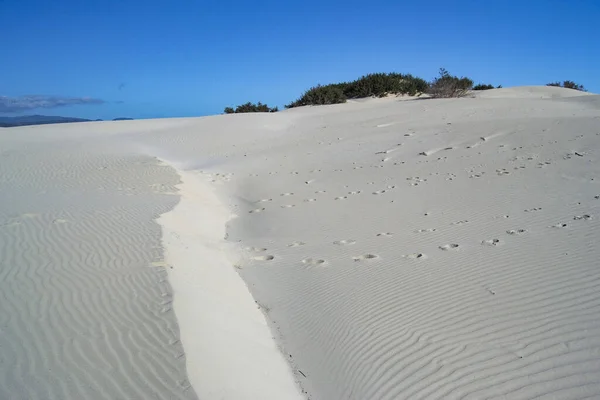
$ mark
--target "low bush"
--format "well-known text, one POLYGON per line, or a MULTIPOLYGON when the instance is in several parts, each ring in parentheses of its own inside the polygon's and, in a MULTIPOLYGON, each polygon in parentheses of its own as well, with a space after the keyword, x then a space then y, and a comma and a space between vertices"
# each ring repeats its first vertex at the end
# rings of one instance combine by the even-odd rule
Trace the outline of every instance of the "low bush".
POLYGON ((256 104, 249 102, 238 106, 234 109, 231 107, 227 107, 223 110, 225 114, 241 113, 262 112, 278 112, 278 107, 269 108, 266 104, 259 102, 256 104))
POLYGON ((572 89, 586 92, 587 90, 583 87, 585 86, 576 83, 572 81, 566 80, 567 81, 549 83, 545 86, 563 87, 564 88, 572 89))
POLYGON ((487 90, 496 88, 492 85, 488 84, 480 84, 473 86, 472 90, 487 90))
POLYGON ((322 105, 343 103, 346 102, 346 98, 343 88, 346 84, 342 83, 343 84, 333 84, 324 86, 318 85, 309 89, 297 100, 285 106, 287 108, 291 108, 309 105, 322 105))
POLYGON ((370 97, 374 96, 381 97, 391 94, 400 94, 417 95, 426 91, 428 87, 427 82, 423 79, 415 77, 409 74, 404 75, 399 73, 374 73, 363 76, 355 81, 332 84, 323 86, 319 85, 308 90, 297 100, 287 105, 286 108, 291 108, 300 106, 344 103, 348 98, 352 99, 370 97))
POLYGON ((430 83, 428 93, 435 98, 441 98, 464 97, 473 86, 473 82, 471 79, 464 77, 459 78, 459 77, 450 75, 444 68, 440 68, 439 76, 430 83))

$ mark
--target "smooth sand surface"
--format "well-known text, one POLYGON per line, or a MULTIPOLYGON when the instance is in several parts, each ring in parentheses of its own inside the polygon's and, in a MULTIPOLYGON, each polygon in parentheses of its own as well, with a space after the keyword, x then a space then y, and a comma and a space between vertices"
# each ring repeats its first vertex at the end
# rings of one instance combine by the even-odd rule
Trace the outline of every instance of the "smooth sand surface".
POLYGON ((562 88, 526 87, 489 90, 464 99, 377 99, 332 106, 299 108, 273 114, 233 115, 202 118, 13 128, 0 131, 0 256, 1 329, 0 398, 248 398, 373 399, 600 398, 600 176, 600 97, 562 88))

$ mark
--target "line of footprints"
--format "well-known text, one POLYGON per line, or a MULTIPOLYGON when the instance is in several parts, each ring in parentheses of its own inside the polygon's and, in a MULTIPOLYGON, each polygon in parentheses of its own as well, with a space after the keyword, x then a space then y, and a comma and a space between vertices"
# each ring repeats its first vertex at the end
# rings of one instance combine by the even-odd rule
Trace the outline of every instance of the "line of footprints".
MULTIPOLYGON (((357 262, 374 260, 379 258, 379 255, 368 253, 361 255, 352 257, 353 261, 357 262)), ((326 263, 324 259, 310 258, 305 258, 301 262, 308 266, 319 266, 326 263)), ((503 240, 496 238, 480 241, 482 246, 499 246, 504 244, 503 240)), ((455 243, 451 243, 438 246, 441 251, 459 251, 460 245, 455 243)), ((356 241, 352 239, 335 240, 333 244, 339 246, 347 246, 356 244, 356 241)), ((527 233, 527 229, 512 229, 506 231, 506 234, 513 236, 523 235, 527 233)), ((423 253, 414 253, 401 256, 408 259, 426 259, 427 255, 423 253)), ((270 261, 276 258, 272 255, 256 255, 251 258, 257 261, 270 261)), ((592 216, 588 214, 578 215, 573 217, 573 221, 584 221, 591 220, 592 216)), ((247 247, 246 250, 253 253, 259 253, 266 252, 267 248, 247 247)), ((306 242, 296 241, 288 244, 288 247, 297 247, 304 246, 306 242)), ((425 229, 418 229, 414 233, 422 233, 435 232, 436 228, 429 228, 425 229)), ((376 233, 376 237, 392 237, 394 233, 388 232, 376 233)), ((568 224, 562 222, 548 227, 550 228, 567 228, 568 224)), ((532 208, 523 211, 526 212, 534 212, 543 210, 540 208, 532 208)), ((452 225, 456 225, 468 223, 467 219, 453 223, 452 225)))

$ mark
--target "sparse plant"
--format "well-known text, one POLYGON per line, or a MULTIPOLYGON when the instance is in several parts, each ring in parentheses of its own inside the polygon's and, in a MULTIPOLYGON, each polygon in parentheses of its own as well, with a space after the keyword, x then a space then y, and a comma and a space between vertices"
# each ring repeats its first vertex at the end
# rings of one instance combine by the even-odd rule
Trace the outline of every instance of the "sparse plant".
POLYGON ((433 98, 443 98, 464 97, 473 86, 473 82, 471 79, 464 77, 459 78, 459 77, 450 75, 446 69, 440 67, 439 76, 431 82, 428 92, 433 98))
POLYGON ((224 112, 226 114, 231 114, 235 113, 235 110, 231 107, 225 107, 224 112))

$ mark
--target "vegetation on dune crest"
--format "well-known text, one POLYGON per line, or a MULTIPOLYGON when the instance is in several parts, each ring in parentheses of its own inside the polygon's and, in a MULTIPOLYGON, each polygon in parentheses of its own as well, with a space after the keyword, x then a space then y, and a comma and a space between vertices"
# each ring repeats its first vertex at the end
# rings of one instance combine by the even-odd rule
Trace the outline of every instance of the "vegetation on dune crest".
POLYGON ((481 83, 474 86, 473 86, 472 90, 487 90, 496 88, 502 88, 502 85, 499 85, 496 87, 490 84, 481 84, 481 83))
MULTIPOLYGON (((496 86, 480 83, 474 86, 474 82, 470 78, 451 75, 446 69, 440 68, 438 77, 430 82, 410 74, 393 73, 373 73, 365 75, 353 81, 314 86, 307 90, 296 100, 286 105, 285 108, 291 108, 312 105, 327 105, 344 103, 349 99, 372 97, 383 97, 387 95, 402 95, 419 96, 425 92, 434 98, 449 98, 464 97, 472 90, 486 90, 503 87, 500 85, 496 86)), ((223 110, 225 114, 256 112, 278 112, 278 107, 271 108, 260 102, 256 104, 250 102, 235 107, 227 107, 223 110)), ((568 81, 550 83, 546 86, 554 86, 586 91, 583 85, 568 81)))
POLYGON ((240 113, 263 112, 278 112, 278 107, 269 108, 268 105, 259 102, 256 104, 250 102, 237 106, 235 109, 231 107, 225 107, 224 112, 226 114, 240 113))
POLYGON ((440 67, 439 75, 430 84, 427 93, 436 98, 443 98, 464 97, 473 87, 473 82, 471 79, 464 77, 459 78, 459 77, 450 75, 446 69, 440 67))
POLYGON ((308 105, 319 105, 345 103, 347 99, 352 99, 370 97, 383 97, 389 94, 400 94, 417 95, 423 93, 427 89, 428 85, 426 81, 408 74, 392 73, 374 73, 363 76, 355 81, 316 86, 309 89, 297 100, 287 105, 286 108, 290 108, 308 105))
POLYGON ((572 89, 585 92, 587 91, 584 87, 584 86, 568 80, 566 80, 561 83, 562 82, 557 82, 549 83, 545 86, 563 87, 564 88, 572 89))

